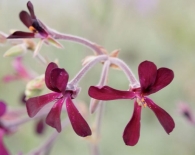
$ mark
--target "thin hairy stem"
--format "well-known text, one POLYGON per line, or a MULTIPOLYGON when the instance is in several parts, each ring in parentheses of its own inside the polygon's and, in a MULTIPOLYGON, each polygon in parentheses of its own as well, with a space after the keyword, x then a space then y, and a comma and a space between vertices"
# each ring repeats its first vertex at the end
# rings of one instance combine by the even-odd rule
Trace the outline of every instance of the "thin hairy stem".
MULTIPOLYGON (((57 138, 59 134, 57 131, 54 131, 50 136, 43 144, 44 145, 42 145, 38 148, 34 150, 29 153, 31 155, 39 155, 43 153, 44 152, 48 152, 46 151, 50 150, 51 147, 57 138)), ((70 122, 67 117, 63 122, 62 125, 62 129, 66 128, 70 123, 70 122)))
POLYGON ((112 63, 118 66, 123 70, 127 77, 130 82, 130 84, 131 88, 135 88, 140 87, 140 85, 135 76, 131 70, 127 65, 125 62, 118 58, 113 58, 111 57, 110 59, 111 63, 112 63))
POLYGON ((94 59, 85 65, 83 67, 78 73, 69 83, 69 84, 76 85, 77 85, 84 76, 93 66, 99 62, 104 61, 109 58, 108 57, 107 55, 101 55, 94 58, 94 59))
POLYGON ((56 31, 49 28, 47 28, 51 36, 55 39, 59 39, 75 42, 81 44, 93 50, 96 54, 100 55, 103 54, 103 53, 97 44, 94 43, 88 40, 81 37, 76 36, 67 34, 60 33, 56 31))

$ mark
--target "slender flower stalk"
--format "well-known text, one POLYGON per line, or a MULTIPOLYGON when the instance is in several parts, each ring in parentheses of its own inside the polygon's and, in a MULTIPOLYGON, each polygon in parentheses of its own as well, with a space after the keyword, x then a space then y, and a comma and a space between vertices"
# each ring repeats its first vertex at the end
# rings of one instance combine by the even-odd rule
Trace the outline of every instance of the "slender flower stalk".
POLYGON ((48 30, 50 34, 54 39, 58 39, 70 41, 78 43, 83 45, 93 50, 97 55, 101 55, 104 54, 98 46, 98 45, 84 38, 72 35, 60 33, 47 27, 48 30))
MULTIPOLYGON (((46 141, 44 142, 43 143, 41 146, 33 150, 28 153, 30 155, 39 155, 43 153, 44 152, 48 152, 46 151, 50 150, 50 146, 51 148, 57 138, 59 134, 58 132, 54 131, 46 141)), ((62 125, 62 129, 65 129, 69 124, 70 126, 70 123, 67 117, 63 122, 62 125)))
POLYGON ((47 64, 47 60, 39 53, 36 54, 38 55, 34 58, 37 58, 45 67, 47 64))
MULTIPOLYGON (((92 155, 100 155, 99 146, 99 142, 101 130, 102 119, 103 117, 104 105, 104 101, 100 100, 99 102, 94 102, 97 104, 98 104, 99 109, 98 110, 96 116, 95 133, 94 132, 95 136, 95 143, 92 143, 91 146, 91 151, 92 155)), ((98 86, 99 85, 101 86, 106 85, 108 76, 108 72, 110 67, 110 60, 106 60, 108 61, 105 61, 102 71, 102 72, 98 86)))
MULTIPOLYGON (((33 120, 32 118, 26 116, 26 113, 24 117, 20 116, 20 117, 14 120, 7 120, 2 118, 1 121, 1 125, 5 128, 9 129, 13 128, 17 128, 19 126, 29 122, 33 120)), ((41 118, 47 114, 46 112, 43 112, 41 113, 34 118, 38 119, 41 118)), ((22 111, 20 110, 22 113, 23 111, 22 109, 22 111)), ((11 112, 10 115, 12 115, 11 112)), ((7 115, 9 115, 8 113, 7 115)), ((23 113, 22 115, 24 115, 23 113)))
POLYGON ((108 59, 108 56, 106 55, 102 55, 98 56, 84 66, 78 73, 69 83, 69 84, 74 85, 76 86, 79 82, 85 75, 93 66, 99 62, 104 61, 108 59))
POLYGON ((112 63, 118 66, 123 70, 127 77, 130 82, 130 84, 131 88, 135 88, 140 87, 140 85, 136 78, 135 77, 135 76, 131 70, 125 63, 125 62, 118 58, 114 58, 110 57, 110 59, 111 63, 112 63))

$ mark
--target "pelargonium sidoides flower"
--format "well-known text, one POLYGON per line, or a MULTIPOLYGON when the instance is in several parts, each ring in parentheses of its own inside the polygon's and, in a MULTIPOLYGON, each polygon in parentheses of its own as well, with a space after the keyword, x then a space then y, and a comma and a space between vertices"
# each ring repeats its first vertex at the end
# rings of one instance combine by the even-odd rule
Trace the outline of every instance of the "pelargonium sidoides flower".
POLYGON ((46 123, 57 130, 59 133, 61 130, 61 123, 60 116, 62 107, 64 102, 66 103, 66 110, 72 126, 74 130, 78 135, 83 137, 91 135, 91 131, 89 126, 77 109, 72 101, 76 92, 73 91, 75 90, 67 89, 67 87, 69 76, 65 69, 58 68, 56 64, 52 62, 47 67, 45 74, 45 81, 47 88, 55 92, 44 95, 28 99, 26 105, 28 114, 30 117, 34 117, 45 105, 53 101, 55 101, 55 103, 52 108, 48 114, 46 119, 46 123))
POLYGON ((174 129, 175 125, 174 121, 170 115, 167 112, 157 105, 150 99, 147 96, 156 92, 160 90, 170 84, 174 77, 174 75, 173 71, 167 68, 161 68, 157 69, 156 65, 152 62, 148 61, 144 61, 138 66, 139 79, 141 87, 139 88, 135 88, 128 91, 123 91, 114 89, 108 86, 104 86, 100 88, 101 87, 91 86, 89 89, 89 96, 96 99, 103 100, 129 99, 135 99, 134 105, 134 109, 132 117, 126 126, 123 135, 123 139, 126 145, 134 146, 138 142, 140 135, 140 128, 141 112, 142 106, 146 107, 147 106, 152 110, 158 119, 160 123, 168 134, 174 129))

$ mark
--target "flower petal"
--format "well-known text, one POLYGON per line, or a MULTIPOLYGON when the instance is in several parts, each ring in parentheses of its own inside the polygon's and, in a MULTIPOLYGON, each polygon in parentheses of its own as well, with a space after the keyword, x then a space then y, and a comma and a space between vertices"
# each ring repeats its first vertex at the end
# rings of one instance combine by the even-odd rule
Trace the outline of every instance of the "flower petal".
POLYGON ((6 38, 8 39, 12 39, 25 38, 34 38, 34 33, 27 32, 17 31, 15 32, 6 38))
POLYGON ((170 115, 163 109, 154 103, 151 99, 147 98, 145 98, 145 100, 147 104, 147 105, 155 114, 161 124, 167 133, 168 134, 174 129, 175 125, 174 121, 170 115))
POLYGON ((141 86, 142 91, 143 93, 147 93, 150 88, 154 83, 156 79, 157 72, 157 68, 155 64, 153 62, 147 61, 143 61, 145 62, 140 63, 139 68, 138 66, 139 79, 141 86))
POLYGON ((65 71, 65 69, 56 68, 52 70, 50 76, 51 77, 51 81, 52 85, 56 87, 61 92, 65 91, 68 81, 69 77, 68 73, 65 71))
POLYGON ((55 129, 59 132, 61 132, 61 121, 60 117, 62 106, 64 102, 64 98, 60 99, 54 104, 54 105, 47 116, 46 121, 46 123, 50 126, 54 128, 57 128, 55 129))
POLYGON ((138 104, 135 100, 134 105, 134 109, 133 114, 131 119, 126 126, 124 131, 123 134, 123 139, 126 145, 132 146, 136 145, 139 139, 140 135, 140 129, 141 111, 142 107, 138 105, 138 104))
POLYGON ((3 142, 4 131, 1 129, 0 130, 0 151, 1 155, 10 155, 10 154, 5 146, 3 142))
POLYGON ((25 11, 21 11, 19 15, 20 19, 27 28, 30 28, 28 27, 32 26, 32 20, 30 15, 25 11))
POLYGON ((29 117, 33 117, 37 114, 39 110, 45 106, 45 105, 54 100, 62 94, 59 93, 50 93, 48 94, 36 97, 31 98, 26 101, 26 106, 29 117))
POLYGON ((39 21, 35 19, 36 20, 33 20, 32 26, 38 31, 42 38, 47 38, 48 37, 48 33, 41 27, 39 21))
POLYGON ((130 91, 123 91, 111 88, 112 87, 106 86, 100 87, 94 86, 90 86, 89 90, 88 91, 89 96, 96 99, 101 100, 109 100, 124 99, 133 99, 135 97, 135 93, 130 91))
POLYGON ((72 126, 77 135, 82 136, 80 137, 85 137, 91 135, 91 130, 89 126, 85 120, 79 112, 72 101, 69 95, 66 99, 66 107, 69 118, 72 126))
POLYGON ((48 88, 49 89, 56 92, 61 92, 59 90, 52 85, 51 80, 51 76, 50 75, 52 70, 56 68, 58 68, 57 64, 56 64, 53 62, 49 63, 49 64, 46 69, 45 74, 45 81, 46 85, 48 88))
POLYGON ((1 101, 0 102, 0 117, 4 115, 6 111, 7 107, 5 102, 1 101))
POLYGON ((174 72, 171 70, 167 68, 159 68, 157 71, 157 73, 156 80, 154 84, 151 88, 149 92, 149 94, 154 93, 160 90, 170 84, 174 77, 174 72))
POLYGON ((33 19, 36 19, 36 16, 35 16, 33 4, 29 1, 28 0, 27 6, 31 16, 33 19))

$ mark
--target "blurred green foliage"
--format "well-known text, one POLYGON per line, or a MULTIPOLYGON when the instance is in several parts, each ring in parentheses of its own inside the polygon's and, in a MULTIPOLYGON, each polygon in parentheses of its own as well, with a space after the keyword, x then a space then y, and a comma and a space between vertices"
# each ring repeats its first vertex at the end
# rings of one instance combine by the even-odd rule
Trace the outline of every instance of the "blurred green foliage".
MULTIPOLYGON (((170 85, 159 92, 150 96, 154 101, 171 114, 175 121, 176 126, 173 132, 169 135, 167 135, 152 112, 148 108, 144 108, 142 113, 141 136, 138 144, 134 147, 128 147, 123 143, 122 134, 125 126, 131 117, 133 109, 133 101, 127 100, 123 100, 106 102, 105 113, 102 126, 102 135, 100 143, 100 148, 103 155, 127 155, 131 154, 138 155, 171 155, 175 154, 180 155, 195 155, 195 149, 194 144, 195 130, 178 112, 177 108, 179 101, 185 101, 195 110, 195 93, 194 89, 195 81, 195 60, 194 56, 195 44, 195 1, 189 0, 134 0, 130 1, 126 0, 110 0, 106 1, 102 0, 58 0, 54 1, 50 0, 33 0, 36 16, 42 21, 50 27, 64 33, 76 35, 86 38, 104 47, 110 52, 115 49, 121 49, 119 57, 125 61, 137 76, 137 67, 139 63, 145 60, 153 61, 159 67, 168 67, 174 71, 175 77, 173 81, 170 85)), ((40 53, 44 56, 48 57, 52 60, 59 59, 60 67, 64 67, 69 73, 71 78, 78 72, 81 67, 81 61, 85 56, 93 54, 90 50, 78 44, 70 42, 62 42, 65 48, 61 50, 44 45, 40 53)), ((19 132, 5 139, 6 144, 13 154, 19 151, 27 152, 43 143, 44 139, 48 136, 52 129, 42 136, 36 136, 33 131, 34 123, 29 123, 19 128, 19 132)), ((21 10, 27 10, 26 5, 26 0, 9 1, 7 0, 0 0, 0 31, 7 33, 12 29, 28 31, 20 21, 18 15, 21 10)), ((52 155, 84 155, 89 154, 89 150, 88 143, 81 138, 75 135, 72 129, 69 127, 61 133, 52 150, 52 155)), ((25 87, 25 83, 21 81, 6 84, 0 81, 0 98, 4 100, 11 106, 16 107, 20 107, 19 98, 25 87)), ((97 85, 102 66, 99 64, 91 71, 90 71, 80 84, 82 91, 78 99, 84 101, 88 107, 90 99, 87 94, 87 90, 90 85, 97 85)), ((126 90, 129 84, 125 76, 121 71, 115 70, 110 70, 109 79, 109 85, 117 88, 126 90)), ((13 58, 3 58, 4 52, 10 48, 9 45, 0 47, 1 54, 0 61, 0 78, 14 71, 11 65, 13 58)), ((40 63, 32 57, 32 53, 27 53, 24 58, 24 62, 29 68, 33 68, 37 73, 42 74, 45 69, 40 63)), ((89 117, 94 117, 90 113, 89 117)))

